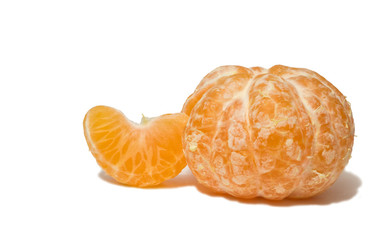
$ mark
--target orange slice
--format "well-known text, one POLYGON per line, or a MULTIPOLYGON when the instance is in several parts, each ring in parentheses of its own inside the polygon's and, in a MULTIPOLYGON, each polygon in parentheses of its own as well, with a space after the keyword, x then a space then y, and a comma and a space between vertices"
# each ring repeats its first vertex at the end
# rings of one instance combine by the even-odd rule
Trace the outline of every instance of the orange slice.
POLYGON ((137 124, 126 118, 122 112, 113 108, 105 106, 96 106, 88 111, 84 119, 83 125, 85 137, 90 150, 97 162, 105 172, 119 182, 128 185, 140 187, 151 186, 156 185, 179 174, 186 164, 182 148, 182 135, 186 124, 188 120, 188 116, 183 113, 167 114, 154 118, 147 118, 143 116, 141 123, 137 124))

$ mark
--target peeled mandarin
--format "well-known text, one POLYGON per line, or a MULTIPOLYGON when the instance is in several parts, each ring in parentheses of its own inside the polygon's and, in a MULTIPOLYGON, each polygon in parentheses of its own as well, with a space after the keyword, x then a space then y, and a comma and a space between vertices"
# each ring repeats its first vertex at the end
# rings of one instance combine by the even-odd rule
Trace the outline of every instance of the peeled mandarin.
POLYGON ((225 193, 242 198, 262 197, 275 200, 289 198, 308 198, 324 191, 334 183, 350 159, 354 138, 354 122, 350 105, 345 96, 334 86, 324 78, 315 72, 307 69, 276 65, 269 69, 259 67, 247 68, 239 66, 223 66, 214 70, 204 78, 184 104, 183 112, 190 116, 183 136, 183 146, 187 162, 192 172, 201 184, 217 192, 225 193))

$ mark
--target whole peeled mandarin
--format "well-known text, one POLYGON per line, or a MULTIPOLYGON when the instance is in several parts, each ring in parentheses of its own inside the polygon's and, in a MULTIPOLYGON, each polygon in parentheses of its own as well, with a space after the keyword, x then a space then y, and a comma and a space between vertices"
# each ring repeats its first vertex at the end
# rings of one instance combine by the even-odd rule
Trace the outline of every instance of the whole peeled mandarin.
POLYGON ((226 193, 243 198, 263 197, 276 200, 288 197, 297 198, 307 198, 324 191, 334 183, 350 159, 354 138, 354 123, 350 106, 344 95, 334 86, 319 74, 307 69, 276 65, 269 69, 259 67, 247 68, 239 66, 222 66, 209 73, 200 83, 195 91, 187 100, 182 111, 190 116, 183 136, 183 147, 187 162, 192 172, 201 184, 215 191, 226 193))

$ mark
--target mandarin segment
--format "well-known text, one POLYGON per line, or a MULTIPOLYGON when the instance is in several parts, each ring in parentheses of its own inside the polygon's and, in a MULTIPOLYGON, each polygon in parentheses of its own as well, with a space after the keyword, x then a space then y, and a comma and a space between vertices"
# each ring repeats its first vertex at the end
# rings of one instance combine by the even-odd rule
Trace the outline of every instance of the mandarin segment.
POLYGON ((190 116, 184 134, 183 145, 187 163, 200 183, 218 192, 225 192, 237 197, 250 198, 260 196, 268 199, 299 198, 311 197, 325 190, 335 182, 350 158, 354 139, 354 124, 350 106, 340 91, 320 75, 310 70, 276 65, 269 69, 259 67, 247 68, 236 66, 225 66, 217 68, 205 77, 184 104, 183 111, 190 116))
POLYGON ((175 177, 186 165, 182 149, 182 134, 188 119, 187 115, 183 113, 169 114, 150 119, 143 117, 141 124, 137 124, 129 120, 119 111, 113 108, 105 106, 96 106, 88 111, 83 121, 85 137, 90 150, 97 162, 105 172, 119 182, 128 185, 141 187, 157 185, 166 180, 175 177))

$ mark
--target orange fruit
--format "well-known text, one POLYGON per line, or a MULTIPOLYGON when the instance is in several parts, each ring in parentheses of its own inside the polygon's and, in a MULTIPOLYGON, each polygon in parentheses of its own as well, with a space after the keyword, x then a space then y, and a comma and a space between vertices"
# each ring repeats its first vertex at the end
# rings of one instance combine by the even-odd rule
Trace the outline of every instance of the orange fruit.
POLYGON ((84 133, 86 140, 90 150, 97 162, 105 172, 119 182, 128 185, 142 187, 156 185, 179 174, 186 164, 182 149, 182 134, 189 117, 183 113, 167 114, 154 118, 147 118, 143 116, 141 124, 136 124, 125 117, 123 113, 113 108, 105 106, 96 106, 88 111, 83 121, 84 133))
POLYGON ((297 198, 307 198, 322 192, 334 183, 346 165, 351 155, 354 138, 354 123, 350 106, 345 97, 338 89, 320 75, 310 70, 277 65, 269 69, 259 67, 247 68, 239 66, 225 66, 215 69, 202 80, 195 91, 185 102, 183 111, 190 116, 183 136, 183 146, 188 166, 200 183, 213 190, 244 198, 262 197, 276 200, 288 197, 297 198))

